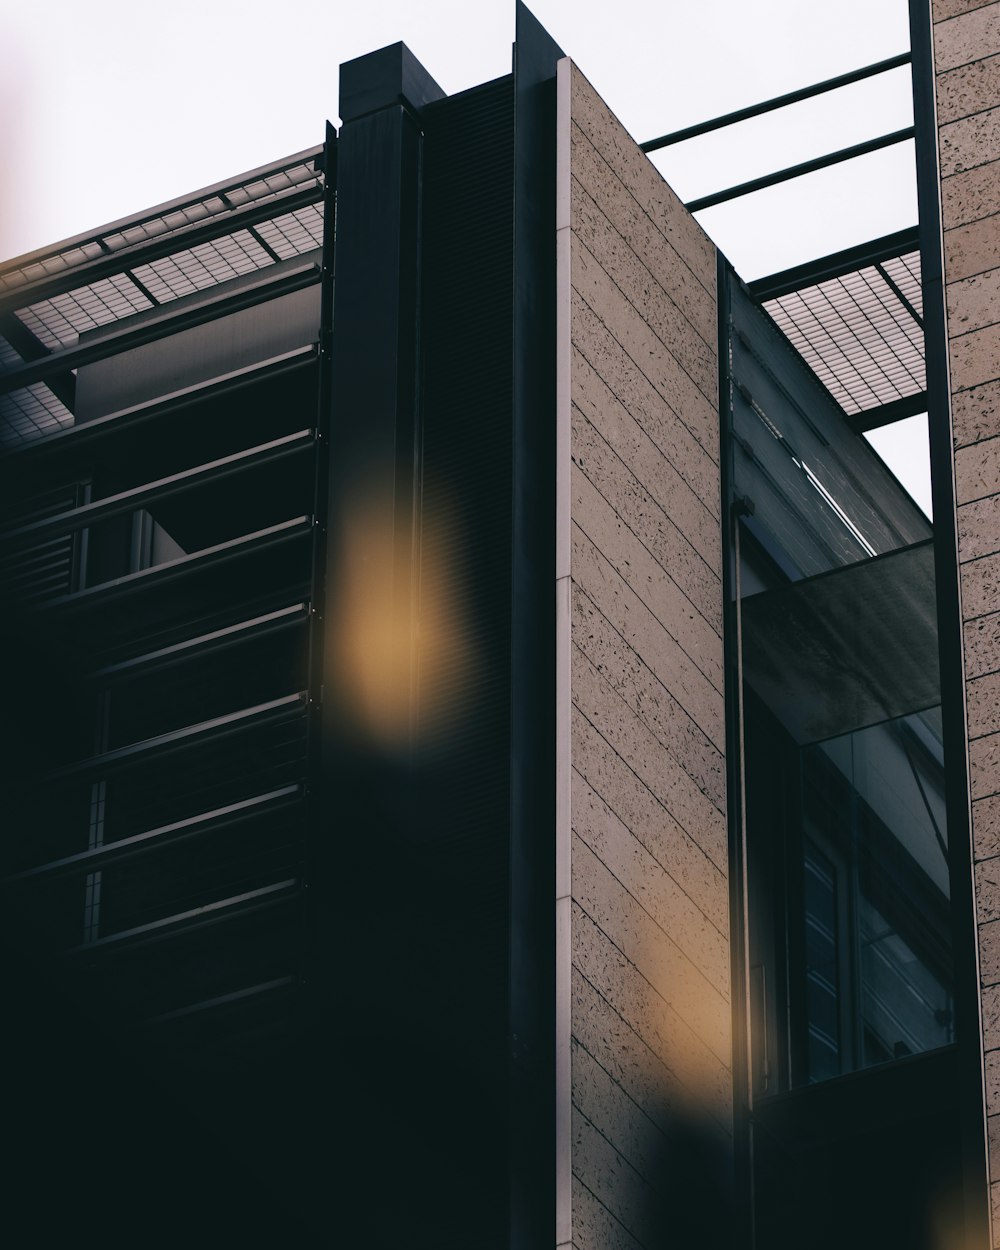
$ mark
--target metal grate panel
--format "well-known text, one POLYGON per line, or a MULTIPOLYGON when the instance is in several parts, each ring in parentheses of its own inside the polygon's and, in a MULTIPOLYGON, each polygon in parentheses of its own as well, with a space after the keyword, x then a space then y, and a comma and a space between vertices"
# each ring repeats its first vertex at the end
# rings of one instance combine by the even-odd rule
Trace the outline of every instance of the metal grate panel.
POLYGON ((926 388, 923 334, 919 252, 911 252, 763 302, 764 308, 848 414, 860 413, 921 392, 926 388))
POLYGON ((0 395, 0 446, 8 447, 35 440, 74 424, 74 416, 44 383, 37 383, 24 388, 0 395))

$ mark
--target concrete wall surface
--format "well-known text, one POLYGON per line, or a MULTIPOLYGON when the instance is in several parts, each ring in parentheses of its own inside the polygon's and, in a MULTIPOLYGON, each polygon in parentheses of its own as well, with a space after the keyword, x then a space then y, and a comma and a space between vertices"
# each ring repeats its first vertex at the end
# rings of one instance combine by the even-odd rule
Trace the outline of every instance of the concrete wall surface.
POLYGON ((564 60, 558 79, 559 446, 557 543, 559 626, 559 855, 560 1151, 558 1244, 588 1250, 659 1245, 713 1245, 712 1217, 725 1218, 732 1115, 728 865, 725 786, 716 268, 715 247, 574 65, 564 60))
POLYGON ((959 550, 963 612, 971 790, 990 1161, 993 1246, 1000 1246, 1000 209, 1000 2, 982 3, 977 0, 933 0, 934 41, 959 550))

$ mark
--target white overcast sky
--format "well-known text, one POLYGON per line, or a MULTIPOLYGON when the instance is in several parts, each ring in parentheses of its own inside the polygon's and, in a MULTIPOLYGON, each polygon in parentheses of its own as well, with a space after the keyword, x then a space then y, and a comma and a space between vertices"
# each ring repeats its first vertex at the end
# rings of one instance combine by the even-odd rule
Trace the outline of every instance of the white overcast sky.
MULTIPOLYGON (((325 118, 337 121, 338 63, 402 39, 449 94, 508 72, 514 28, 514 0, 177 0, 155 5, 138 0, 0 0, 0 156, 5 188, 0 207, 0 257, 14 257, 322 141, 325 118)), ((905 0, 614 0, 535 0, 532 9, 639 141, 893 55, 909 46, 905 0)), ((747 279, 915 222, 911 148, 905 145, 702 214, 702 221, 747 279)), ((908 70, 903 70, 665 153, 656 161, 684 199, 910 124, 908 70)))
MULTIPOLYGON (((402 39, 449 94, 510 72, 515 0, 175 0, 155 5, 142 0, 0 0, 0 167, 5 178, 0 204, 0 260, 34 250, 321 142, 326 118, 338 123, 338 64, 402 39)), ((639 141, 896 55, 910 46, 905 0, 535 0, 532 10, 639 141)), ((699 220, 747 281, 917 222, 912 144, 904 144, 704 212, 699 220)), ((654 161, 684 200, 911 124, 909 69, 903 69, 656 155, 654 161)), ((925 438, 917 430, 899 456, 881 449, 920 497, 927 493, 925 438)))

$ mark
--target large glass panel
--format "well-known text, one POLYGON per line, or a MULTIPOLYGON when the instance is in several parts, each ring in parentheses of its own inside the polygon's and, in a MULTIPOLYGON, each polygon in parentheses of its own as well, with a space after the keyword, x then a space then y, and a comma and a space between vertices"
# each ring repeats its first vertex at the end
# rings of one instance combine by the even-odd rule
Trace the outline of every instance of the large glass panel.
POLYGON ((929 519, 867 441, 849 429, 842 412, 765 315, 736 290, 731 349, 733 436, 731 450, 739 526, 751 1019, 755 1095, 769 1095, 948 1045, 954 1040, 948 861, 932 532, 929 519))

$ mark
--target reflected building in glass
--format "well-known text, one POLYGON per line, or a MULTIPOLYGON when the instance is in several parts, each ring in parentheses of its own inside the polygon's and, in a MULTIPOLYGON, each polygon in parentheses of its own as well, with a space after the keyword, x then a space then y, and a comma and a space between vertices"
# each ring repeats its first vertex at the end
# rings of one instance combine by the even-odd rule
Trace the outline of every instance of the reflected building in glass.
POLYGON ((655 1248, 987 1250, 998 1185, 996 1060, 1000 1050, 1000 601, 1000 373, 995 125, 1000 0, 910 0, 911 49, 776 101, 637 145, 578 68, 519 3, 512 74, 449 97, 401 43, 340 66, 340 118, 319 146, 0 267, 1 564, 8 680, 2 919, 11 975, 13 1193, 40 1244, 59 1244, 87 1209, 108 1246, 258 1244, 613 1250, 655 1248), (699 223, 709 208, 905 143, 913 146, 920 219, 911 227, 746 284, 699 223), (914 127, 682 204, 647 154, 896 70, 912 75, 914 127), (905 443, 921 489, 897 458, 905 443))

